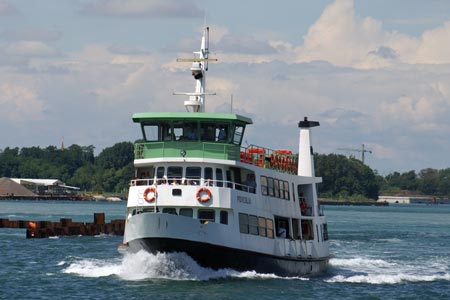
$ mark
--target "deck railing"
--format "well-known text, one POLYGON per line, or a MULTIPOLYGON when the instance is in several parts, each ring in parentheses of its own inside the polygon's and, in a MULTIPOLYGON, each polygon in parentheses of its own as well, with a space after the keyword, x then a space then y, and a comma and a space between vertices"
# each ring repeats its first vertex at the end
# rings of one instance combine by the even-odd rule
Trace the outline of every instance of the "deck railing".
POLYGON ((135 159, 154 158, 183 157, 210 158, 215 159, 234 160, 243 162, 249 164, 279 171, 284 173, 297 174, 298 168, 298 155, 294 154, 289 150, 274 150, 267 148, 254 145, 250 145, 246 147, 239 147, 238 145, 222 143, 196 142, 182 141, 161 142, 135 143, 135 159))

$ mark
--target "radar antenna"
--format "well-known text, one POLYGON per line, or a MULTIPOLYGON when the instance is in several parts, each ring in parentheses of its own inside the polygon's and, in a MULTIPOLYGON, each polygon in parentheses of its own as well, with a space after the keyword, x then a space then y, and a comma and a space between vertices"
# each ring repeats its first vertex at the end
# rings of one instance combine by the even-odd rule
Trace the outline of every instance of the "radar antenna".
POLYGON ((205 112, 205 95, 214 95, 217 93, 205 93, 205 76, 208 69, 208 61, 217 61, 217 59, 209 58, 209 27, 206 27, 203 34, 200 51, 193 52, 194 54, 194 58, 185 58, 177 59, 177 62, 192 62, 192 65, 190 69, 192 75, 196 81, 195 92, 191 93, 174 93, 174 95, 184 95, 189 96, 189 100, 183 101, 187 111, 198 112, 205 112))

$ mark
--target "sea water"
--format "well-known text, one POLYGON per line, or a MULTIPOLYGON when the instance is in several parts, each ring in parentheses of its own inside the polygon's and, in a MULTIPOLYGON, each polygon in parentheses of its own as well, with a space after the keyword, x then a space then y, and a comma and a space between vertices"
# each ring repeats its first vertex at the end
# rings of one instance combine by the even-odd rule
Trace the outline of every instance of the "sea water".
MULTIPOLYGON (((328 219, 331 251, 333 255, 328 273, 314 277, 281 277, 271 274, 260 274, 252 271, 238 272, 230 269, 214 270, 201 267, 184 253, 151 255, 145 252, 122 255, 117 252, 117 245, 121 243, 122 237, 110 235, 84 236, 38 239, 25 239, 25 229, 0 229, 0 299, 211 299, 450 299, 450 206, 444 205, 429 206, 423 205, 393 205, 388 207, 324 206, 328 219)), ((0 218, 57 221, 61 218, 71 218, 75 221, 92 222, 94 212, 105 212, 107 221, 125 216, 125 203, 38 201, 0 201, 0 218)))

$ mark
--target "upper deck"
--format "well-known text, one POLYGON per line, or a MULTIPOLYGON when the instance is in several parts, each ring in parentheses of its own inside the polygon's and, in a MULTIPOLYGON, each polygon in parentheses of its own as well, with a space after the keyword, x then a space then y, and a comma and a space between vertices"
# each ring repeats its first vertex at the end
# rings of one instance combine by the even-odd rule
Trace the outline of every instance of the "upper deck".
POLYGON ((140 123, 144 142, 135 143, 135 159, 176 158, 190 158, 215 159, 239 161, 288 173, 295 174, 297 170, 298 156, 287 150, 275 150, 251 145, 246 147, 241 146, 246 125, 252 124, 252 120, 236 114, 178 112, 172 113, 151 112, 147 113, 137 113, 132 116, 135 123, 140 123))

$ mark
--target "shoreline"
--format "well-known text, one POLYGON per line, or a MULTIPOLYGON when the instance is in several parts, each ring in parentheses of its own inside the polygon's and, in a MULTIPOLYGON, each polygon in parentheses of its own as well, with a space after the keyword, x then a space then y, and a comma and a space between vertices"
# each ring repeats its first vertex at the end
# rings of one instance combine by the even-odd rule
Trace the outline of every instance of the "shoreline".
POLYGON ((345 201, 335 200, 325 200, 319 199, 320 206, 321 205, 326 205, 345 206, 389 206, 389 202, 380 202, 372 201, 374 202, 368 201, 351 201, 343 200, 345 201))

